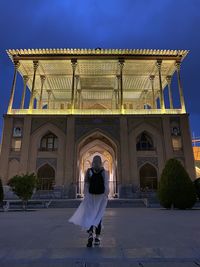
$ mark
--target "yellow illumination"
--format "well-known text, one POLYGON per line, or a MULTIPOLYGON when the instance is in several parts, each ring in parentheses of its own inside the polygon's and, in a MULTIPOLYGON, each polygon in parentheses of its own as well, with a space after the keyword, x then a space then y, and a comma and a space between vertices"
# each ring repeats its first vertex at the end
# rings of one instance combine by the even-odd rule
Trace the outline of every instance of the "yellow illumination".
POLYGON ((107 109, 101 109, 103 110, 97 109, 47 109, 14 109, 10 110, 7 114, 18 115, 24 115, 28 114, 37 115, 71 115, 69 114, 78 115, 121 115, 119 114, 128 115, 135 115, 139 114, 143 115, 149 114, 147 115, 154 114, 181 114, 186 113, 181 109, 167 109, 163 110, 159 109, 125 109, 123 108, 122 110, 116 109, 109 110, 107 109))

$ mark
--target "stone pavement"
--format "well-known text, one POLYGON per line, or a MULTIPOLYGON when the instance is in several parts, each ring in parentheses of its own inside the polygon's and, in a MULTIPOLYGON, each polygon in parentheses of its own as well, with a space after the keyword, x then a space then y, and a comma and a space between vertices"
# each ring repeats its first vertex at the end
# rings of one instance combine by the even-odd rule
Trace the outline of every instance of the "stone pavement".
POLYGON ((86 248, 86 244, 87 234, 77 226, 68 223, 68 219, 76 209, 67 208, 69 209, 46 209, 27 211, 28 212, 18 211, 0 212, 0 267, 29 267, 33 266, 42 267, 65 267, 69 266, 74 267, 167 267, 191 267, 200 266, 200 209, 186 210, 167 210, 159 208, 107 208, 104 220, 104 227, 102 236, 101 247, 91 248, 86 248))

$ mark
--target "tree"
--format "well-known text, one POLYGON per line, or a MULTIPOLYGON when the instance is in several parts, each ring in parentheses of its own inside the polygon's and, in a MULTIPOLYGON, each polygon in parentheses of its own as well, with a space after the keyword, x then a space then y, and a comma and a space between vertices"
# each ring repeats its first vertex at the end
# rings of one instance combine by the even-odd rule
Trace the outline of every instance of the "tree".
POLYGON ((25 211, 27 204, 28 200, 30 199, 33 193, 34 188, 36 188, 37 184, 37 179, 35 174, 34 173, 28 174, 29 173, 21 175, 16 175, 9 180, 8 184, 19 198, 22 200, 23 204, 23 208, 25 211))
POLYGON ((158 197, 161 205, 166 208, 177 208, 181 209, 192 208, 196 201, 196 195, 194 186, 187 172, 180 162, 177 160, 173 158, 168 160, 162 172, 158 190, 158 197))
POLYGON ((3 202, 4 196, 3 187, 1 177, 0 180, 0 206, 3 206, 3 202))

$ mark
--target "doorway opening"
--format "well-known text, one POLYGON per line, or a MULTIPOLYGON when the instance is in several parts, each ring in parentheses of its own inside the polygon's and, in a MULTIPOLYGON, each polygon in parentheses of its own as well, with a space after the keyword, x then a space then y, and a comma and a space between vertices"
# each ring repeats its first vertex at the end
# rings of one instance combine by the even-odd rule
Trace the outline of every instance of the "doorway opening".
POLYGON ((117 189, 117 166, 116 155, 115 151, 112 146, 111 142, 104 136, 99 133, 97 133, 88 138, 84 140, 84 141, 80 147, 78 155, 78 165, 77 167, 78 171, 77 192, 77 196, 79 197, 83 197, 84 183, 85 175, 88 168, 90 168, 92 163, 93 157, 97 155, 101 157, 103 165, 104 168, 108 175, 109 179, 109 198, 116 198, 118 194, 117 189))

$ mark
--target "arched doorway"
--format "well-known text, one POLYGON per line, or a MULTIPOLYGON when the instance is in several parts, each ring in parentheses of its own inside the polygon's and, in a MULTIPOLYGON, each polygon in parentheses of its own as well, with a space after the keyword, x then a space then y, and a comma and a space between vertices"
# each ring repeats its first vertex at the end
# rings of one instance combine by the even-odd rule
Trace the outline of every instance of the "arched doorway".
POLYGON ((77 163, 78 161, 77 168, 77 195, 83 197, 84 180, 85 174, 88 168, 90 168, 94 156, 99 155, 102 159, 103 165, 108 174, 109 178, 109 186, 110 190, 109 197, 117 197, 117 171, 116 167, 117 163, 116 154, 116 148, 114 144, 106 137, 102 133, 97 132, 92 135, 86 138, 79 144, 77 154, 78 158, 77 163))
POLYGON ((52 190, 55 183, 55 172, 54 168, 50 166, 50 165, 46 163, 46 164, 40 167, 37 172, 37 176, 39 181, 38 188, 38 190, 52 190))
POLYGON ((140 169, 140 187, 141 191, 156 191, 157 189, 157 172, 156 168, 152 165, 148 163, 145 163, 140 169))

